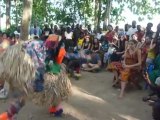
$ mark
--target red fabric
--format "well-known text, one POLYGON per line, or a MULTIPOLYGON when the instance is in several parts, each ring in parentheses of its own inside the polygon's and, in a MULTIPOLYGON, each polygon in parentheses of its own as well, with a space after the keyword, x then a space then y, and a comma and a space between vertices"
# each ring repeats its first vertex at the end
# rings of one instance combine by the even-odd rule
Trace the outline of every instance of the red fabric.
POLYGON ((46 41, 45 44, 46 48, 54 50, 52 49, 55 49, 58 45, 58 41, 46 41))
POLYGON ((50 107, 49 109, 49 113, 55 113, 56 111, 56 107, 50 107))
POLYGON ((60 48, 58 55, 56 59, 56 62, 59 64, 61 64, 66 53, 65 48, 60 48))
POLYGON ((108 41, 109 42, 113 42, 113 38, 115 34, 115 32, 114 31, 111 31, 107 32, 105 36, 108 41))
POLYGON ((51 49, 55 49, 58 45, 59 36, 54 34, 53 34, 49 35, 49 36, 46 41, 45 44, 46 48, 51 49))
POLYGON ((4 114, 3 112, 0 116, 0 120, 9 120, 8 113, 6 111, 4 114))

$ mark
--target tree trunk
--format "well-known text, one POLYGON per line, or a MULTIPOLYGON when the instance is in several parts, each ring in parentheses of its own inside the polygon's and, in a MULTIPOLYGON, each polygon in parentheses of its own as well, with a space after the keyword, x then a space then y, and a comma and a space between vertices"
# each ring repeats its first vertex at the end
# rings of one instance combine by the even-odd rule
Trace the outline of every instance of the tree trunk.
POLYGON ((94 10, 95 8, 94 13, 94 27, 96 30, 98 23, 98 19, 97 12, 99 1, 100 0, 95 0, 95 6, 94 10))
POLYGON ((32 10, 33 0, 24 0, 23 9, 23 13, 21 27, 21 39, 23 40, 27 40, 28 39, 29 31, 30 21, 31 23, 32 10))
POLYGON ((6 29, 10 28, 10 16, 11 4, 11 0, 6 0, 6 29))
POLYGON ((107 25, 111 24, 110 23, 110 14, 111 10, 112 0, 107 0, 107 2, 106 7, 104 20, 103 27, 104 30, 107 30, 107 25))
POLYGON ((15 4, 16 12, 16 28, 18 28, 18 15, 17 4, 17 0, 15 0, 15 4))
POLYGON ((44 0, 45 12, 45 18, 44 18, 46 23, 48 23, 48 18, 47 5, 47 1, 49 0, 44 0))
MULTIPOLYGON (((2 14, 1 7, 1 1, 0 4, 0 15, 2 14)), ((1 15, 0 17, 0 32, 2 28, 1 29, 1 15)))
POLYGON ((99 0, 99 5, 98 14, 97 18, 98 16, 97 25, 97 29, 101 28, 100 27, 101 17, 101 12, 102 4, 101 0, 99 0))

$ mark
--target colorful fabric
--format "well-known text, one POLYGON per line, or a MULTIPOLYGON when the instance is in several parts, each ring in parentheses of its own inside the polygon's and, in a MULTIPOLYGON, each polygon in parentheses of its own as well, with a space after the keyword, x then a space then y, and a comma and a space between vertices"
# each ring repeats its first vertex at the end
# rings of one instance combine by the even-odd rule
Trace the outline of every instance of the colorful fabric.
POLYGON ((56 48, 57 46, 58 48, 58 44, 59 36, 54 34, 53 34, 49 35, 49 36, 46 41, 45 44, 46 48, 48 49, 52 49, 52 50, 56 48))
POLYGON ((31 57, 34 62, 36 68, 43 67, 45 66, 46 50, 46 49, 44 45, 44 42, 40 40, 34 40, 26 44, 26 48, 27 52, 31 57))
POLYGON ((112 71, 115 70, 119 71, 123 69, 122 64, 121 62, 111 62, 107 67, 107 69, 112 71))
POLYGON ((128 81, 129 79, 130 74, 131 75, 130 69, 125 69, 121 71, 120 72, 120 77, 122 81, 128 81))

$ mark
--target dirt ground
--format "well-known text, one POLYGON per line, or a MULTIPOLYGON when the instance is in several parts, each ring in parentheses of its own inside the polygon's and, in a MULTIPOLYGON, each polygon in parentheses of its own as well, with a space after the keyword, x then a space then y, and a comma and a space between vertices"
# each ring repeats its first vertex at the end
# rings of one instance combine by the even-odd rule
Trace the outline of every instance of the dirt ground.
MULTIPOLYGON (((17 118, 19 120, 152 120, 151 113, 151 107, 149 107, 146 103, 142 102, 142 97, 146 95, 147 95, 147 91, 143 90, 133 90, 129 92, 128 91, 124 99, 118 99, 119 90, 111 87, 113 75, 112 74, 108 72, 92 73, 87 73, 85 72, 80 80, 71 80, 73 85, 73 94, 69 100, 69 101, 63 103, 64 109, 64 113, 63 117, 59 118, 56 118, 48 114, 47 108, 44 108, 37 106, 36 107, 33 103, 29 102, 27 104, 21 111, 18 115, 17 118)), ((2 100, 0 102, 0 113, 1 113, 6 110, 7 106, 8 105, 6 101, 2 100)))

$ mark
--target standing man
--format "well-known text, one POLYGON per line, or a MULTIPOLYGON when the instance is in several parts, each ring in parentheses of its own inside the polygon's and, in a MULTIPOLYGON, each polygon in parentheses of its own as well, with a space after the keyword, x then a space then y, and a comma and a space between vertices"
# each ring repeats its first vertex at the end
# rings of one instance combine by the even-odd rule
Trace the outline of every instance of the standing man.
POLYGON ((129 35, 129 40, 133 39, 132 38, 132 35, 136 33, 137 31, 136 25, 136 21, 132 21, 132 27, 130 28, 129 29, 127 33, 128 37, 129 35))
POLYGON ((30 29, 30 34, 31 38, 35 38, 33 37, 36 36, 40 37, 42 33, 42 29, 41 31, 40 26, 39 28, 35 22, 34 26, 30 29))

